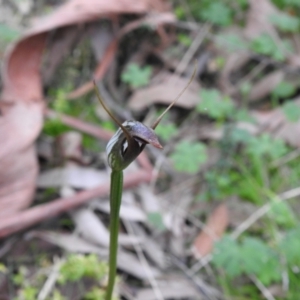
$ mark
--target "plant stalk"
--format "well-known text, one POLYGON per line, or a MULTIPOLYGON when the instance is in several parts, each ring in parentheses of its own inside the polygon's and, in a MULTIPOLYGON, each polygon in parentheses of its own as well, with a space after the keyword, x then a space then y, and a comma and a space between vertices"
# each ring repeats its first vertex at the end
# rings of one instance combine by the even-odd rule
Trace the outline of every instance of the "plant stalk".
POLYGON ((119 225, 119 213, 121 204, 123 185, 123 171, 118 171, 112 170, 111 174, 110 193, 110 234, 109 257, 109 274, 107 290, 106 295, 106 300, 111 300, 113 293, 116 274, 117 264, 118 241, 119 225))

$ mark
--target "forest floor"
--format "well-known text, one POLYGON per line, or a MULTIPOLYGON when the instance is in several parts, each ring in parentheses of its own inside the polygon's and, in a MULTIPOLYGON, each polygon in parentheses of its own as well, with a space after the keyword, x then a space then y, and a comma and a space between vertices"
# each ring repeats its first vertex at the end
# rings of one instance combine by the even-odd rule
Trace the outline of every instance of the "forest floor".
POLYGON ((300 185, 300 2, 296 0, 230 0, 204 1, 182 0, 175 1, 119 0, 73 0, 67 1, 1 0, 0 5, 0 61, 2 70, 0 108, 0 299, 41 300, 89 300, 104 299, 108 268, 107 263, 109 236, 109 170, 105 150, 106 144, 117 128, 97 99, 93 84, 94 78, 107 105, 119 121, 134 119, 149 125, 186 89, 155 130, 164 148, 160 150, 149 146, 125 172, 125 191, 122 201, 117 285, 114 298, 145 300, 185 299, 222 300, 279 299, 298 300, 300 291, 300 185))

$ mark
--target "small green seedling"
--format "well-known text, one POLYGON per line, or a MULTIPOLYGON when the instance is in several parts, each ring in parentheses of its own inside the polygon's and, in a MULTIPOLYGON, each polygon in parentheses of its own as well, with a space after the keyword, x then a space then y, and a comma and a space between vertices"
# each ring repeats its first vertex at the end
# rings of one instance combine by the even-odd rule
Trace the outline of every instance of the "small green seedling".
POLYGON ((145 86, 149 83, 152 72, 152 68, 149 66, 141 67, 135 63, 130 63, 127 67, 123 73, 122 72, 121 78, 124 83, 128 83, 132 88, 137 88, 145 86))

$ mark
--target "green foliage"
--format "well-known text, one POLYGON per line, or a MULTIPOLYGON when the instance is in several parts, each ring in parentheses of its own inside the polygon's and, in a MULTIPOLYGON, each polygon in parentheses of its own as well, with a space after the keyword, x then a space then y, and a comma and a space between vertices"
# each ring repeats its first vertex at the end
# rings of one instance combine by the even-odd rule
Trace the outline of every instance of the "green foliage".
POLYGON ((275 60, 282 61, 286 58, 287 54, 287 53, 292 52, 292 47, 289 41, 285 40, 281 40, 279 45, 276 44, 276 43, 270 35, 263 33, 265 34, 262 34, 258 37, 253 40, 250 46, 253 51, 259 54, 269 56, 275 60))
POLYGON ((70 128, 62 123, 60 119, 58 118, 54 118, 56 119, 47 119, 44 124, 43 131, 46 135, 53 136, 55 137, 60 135, 66 132, 70 131, 70 128))
POLYGON ((202 199, 207 200, 209 199, 216 200, 216 199, 221 200, 228 196, 233 195, 237 193, 236 182, 239 182, 241 179, 241 175, 236 172, 232 171, 225 172, 221 173, 220 171, 216 169, 217 170, 211 170, 207 171, 204 175, 204 177, 209 188, 206 192, 206 193, 202 199))
MULTIPOLYGON (((97 284, 108 274, 108 268, 107 263, 101 262, 94 253, 90 255, 70 254, 61 266, 58 281, 61 286, 69 282, 76 282, 85 278, 93 279, 97 284)), ((23 265, 20 266, 17 273, 13 275, 12 279, 14 284, 18 287, 18 296, 13 300, 28 300, 37 299, 37 294, 41 289, 45 282, 51 263, 42 259, 39 263, 39 268, 37 272, 33 272, 23 265), (42 269, 47 268, 47 272, 42 269)), ((66 299, 58 288, 54 288, 50 295, 47 298, 47 300, 66 300, 66 299)), ((85 299, 105 299, 103 298, 92 298, 92 296, 103 295, 103 291, 101 290, 99 285, 97 294, 95 289, 87 294, 85 299)))
POLYGON ((236 111, 234 115, 234 120, 238 121, 251 123, 255 123, 255 118, 248 113, 250 112, 245 109, 240 109, 236 111))
POLYGON ((299 121, 300 117, 300 106, 293 102, 288 101, 290 102, 286 102, 282 107, 282 110, 289 122, 295 122, 299 121))
POLYGON ((229 278, 234 278, 243 274, 248 275, 255 275, 262 283, 267 285, 273 282, 278 282, 281 278, 279 258, 276 252, 264 242, 259 239, 250 237, 245 237, 241 243, 226 237, 216 244, 213 254, 213 263, 216 267, 224 269, 229 278))
POLYGON ((17 273, 14 275, 12 279, 14 284, 17 285, 22 285, 26 280, 26 276, 28 272, 27 268, 23 266, 20 266, 17 273))
POLYGON ((64 113, 68 113, 66 112, 70 111, 70 103, 66 98, 66 92, 63 90, 58 90, 56 94, 52 105, 54 110, 57 112, 64 113))
POLYGON ((99 141, 93 137, 89 135, 83 134, 82 144, 85 149, 88 149, 95 152, 99 152, 100 148, 99 147, 99 141))
POLYGON ((236 34, 230 33, 221 33, 216 36, 216 42, 219 47, 223 49, 225 48, 229 51, 233 52, 243 50, 247 50, 249 47, 248 43, 240 36, 236 34))
POLYGON ((272 95, 279 98, 286 98, 291 96, 295 93, 296 89, 294 85, 286 81, 283 81, 279 83, 272 92, 272 95))
POLYGON ((234 110, 234 105, 232 101, 229 97, 225 96, 222 95, 218 90, 214 89, 201 89, 200 94, 201 101, 197 106, 196 108, 198 112, 206 114, 210 117, 213 118, 220 120, 230 117, 234 110))
POLYGON ((99 280, 104 277, 107 273, 107 265, 102 262, 100 262, 96 255, 90 254, 92 255, 85 255, 72 254, 68 256, 68 257, 65 263, 61 266, 59 279, 59 283, 64 284, 69 281, 74 282, 78 281, 84 277, 88 277, 93 278, 99 280))
POLYGON ((192 43, 192 39, 186 34, 180 33, 178 35, 178 41, 185 46, 189 47, 192 43))
POLYGON ((93 289, 86 294, 85 295, 83 299, 86 300, 104 300, 105 298, 105 292, 102 290, 98 288, 100 287, 94 287, 93 289))
POLYGON ((168 141, 171 138, 176 134, 178 130, 176 126, 172 123, 167 123, 163 122, 159 124, 155 130, 156 134, 164 141, 168 141))
POLYGON ((300 20, 297 18, 286 13, 282 12, 280 12, 270 17, 270 21, 279 29, 284 32, 294 32, 292 33, 298 32, 300 23, 300 20))
POLYGON ((127 67, 123 72, 121 76, 121 80, 125 83, 127 83, 133 88, 137 88, 145 86, 149 83, 151 75, 152 75, 152 68, 149 66, 141 67, 135 63, 130 63, 127 67))
POLYGON ((205 21, 211 22, 212 24, 222 26, 227 26, 231 24, 232 22, 232 12, 230 8, 224 3, 220 1, 212 1, 205 7, 200 10, 200 17, 205 21))
POLYGON ((4 274, 7 273, 7 269, 5 265, 1 263, 0 264, 0 273, 4 274))
POLYGON ((8 43, 13 41, 19 38, 20 37, 20 33, 16 30, 15 30, 8 26, 4 24, 0 24, 0 42, 8 43))
POLYGON ((60 292, 59 290, 55 289, 54 290, 52 294, 50 299, 49 297, 48 300, 67 300, 60 292))
POLYGON ((294 227, 296 224, 296 219, 294 214, 290 207, 288 206, 286 202, 273 202, 272 205, 271 209, 269 212, 270 217, 273 218, 276 223, 281 226, 288 228, 294 227))
POLYGON ((25 287, 19 291, 18 296, 15 300, 29 300, 36 299, 38 293, 38 289, 34 287, 30 286, 27 286, 25 287))
POLYGON ((255 157, 268 157, 272 159, 275 159, 280 157, 287 153, 287 147, 283 141, 279 139, 274 139, 268 134, 263 134, 260 136, 256 137, 252 137, 248 140, 247 145, 246 152, 252 156, 255 157))
POLYGON ((273 0, 274 3, 282 9, 287 8, 295 8, 300 7, 300 2, 297 0, 273 0))
POLYGON ((163 216, 158 212, 152 212, 147 214, 147 218, 150 225, 151 225, 158 230, 161 231, 165 230, 166 228, 163 221, 163 216))
POLYGON ((299 252, 300 246, 300 226, 298 225, 297 227, 288 231, 284 238, 282 240, 279 246, 279 249, 286 259, 289 266, 291 267, 296 266, 300 267, 300 250, 299 252))
POLYGON ((198 172, 201 165, 206 162, 207 158, 206 148, 203 143, 198 142, 180 141, 176 146, 174 151, 170 157, 174 164, 174 168, 178 171, 186 172, 187 173, 194 174, 198 172))

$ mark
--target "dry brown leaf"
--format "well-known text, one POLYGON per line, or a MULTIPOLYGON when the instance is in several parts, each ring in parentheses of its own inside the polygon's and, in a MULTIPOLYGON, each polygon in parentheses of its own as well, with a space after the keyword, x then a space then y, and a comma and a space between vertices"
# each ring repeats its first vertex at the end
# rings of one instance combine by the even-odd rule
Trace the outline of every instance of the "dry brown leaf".
POLYGON ((0 216, 6 216, 16 211, 27 207, 30 203, 35 190, 35 183, 38 171, 38 168, 35 149, 33 143, 42 125, 42 107, 41 103, 19 103, 7 109, 0 118, 0 138, 1 142, 0 157, 0 216))
MULTIPOLYGON (((146 222, 147 218, 145 214, 139 207, 131 205, 121 204, 120 211, 120 218, 132 221, 141 222, 146 222)), ((104 201, 106 202, 99 203, 97 206, 98 209, 104 212, 109 213, 110 213, 110 206, 108 201, 104 201)))
MULTIPOLYGON (((195 286, 192 282, 182 275, 171 273, 159 280, 157 280, 158 288, 162 295, 162 299, 202 299, 199 292, 195 286)), ((135 295, 135 300, 156 300, 157 296, 152 288, 142 288, 137 291, 137 295, 135 295)))
POLYGON ((249 98, 250 101, 256 101, 261 99, 269 95, 275 88, 279 83, 283 81, 284 77, 284 72, 280 70, 271 73, 263 77, 262 79, 252 86, 249 98))
POLYGON ((82 137, 81 133, 74 131, 70 131, 63 134, 58 138, 59 146, 62 155, 64 159, 72 159, 78 161, 83 161, 82 156, 83 158, 82 149, 82 137))
POLYGON ((252 55, 248 52, 238 51, 240 52, 235 52, 228 55, 224 68, 221 71, 220 83, 225 92, 229 94, 233 94, 237 90, 236 86, 232 84, 230 77, 233 72, 241 68, 250 60, 251 56, 252 55))
POLYGON ((94 244, 102 246, 108 248, 109 244, 109 233, 107 229, 100 219, 91 209, 85 208, 80 208, 71 212, 72 219, 76 225, 76 231, 87 240, 94 244))
MULTIPOLYGON (((174 77, 176 75, 167 74, 164 79, 157 84, 142 89, 136 90, 130 98, 128 104, 129 108, 136 111, 144 109, 150 105, 157 103, 170 104, 182 91, 187 85, 190 79, 188 78, 183 78, 178 76, 174 77)), ((200 85, 194 81, 187 89, 184 94, 179 99, 176 103, 176 105, 189 109, 194 107, 200 100, 199 95, 200 85)))
POLYGON ((78 29, 77 27, 65 27, 67 28, 62 28, 54 33, 50 38, 50 40, 47 44, 47 52, 45 56, 44 63, 42 69, 42 74, 43 82, 47 85, 49 85, 58 67, 62 61, 68 54, 71 48, 80 38, 84 32, 83 28, 78 29))
POLYGON ((77 166, 79 165, 69 163, 66 167, 62 168, 55 168, 41 173, 38 179, 37 185, 39 188, 60 187, 67 185, 74 188, 83 189, 88 189, 93 188, 104 182, 106 182, 108 177, 106 172, 102 171, 96 170, 92 168, 77 166))
MULTIPOLYGON (((300 146, 300 140, 298 137, 300 134, 300 121, 294 122, 289 121, 282 110, 282 108, 278 108, 268 112, 253 112, 252 115, 256 119, 262 130, 271 134, 276 138, 282 139, 292 146, 299 148, 300 146)), ((300 97, 292 101, 300 108, 300 97)))
POLYGON ((47 37, 49 31, 61 27, 95 20, 101 17, 124 13, 144 13, 152 9, 162 10, 166 8, 160 0, 155 1, 113 0, 109 1, 103 0, 73 0, 62 5, 55 11, 49 15, 37 20, 29 32, 10 48, 5 60, 3 70, 3 89, 1 97, 0 118, 0 137, 2 145, 0 152, 0 204, 1 210, 0 215, 8 215, 29 205, 33 196, 38 167, 35 150, 33 144, 42 128, 43 106, 42 79, 41 81, 40 67, 47 37))
POLYGON ((274 5, 268 0, 259 0, 261 1, 253 0, 249 0, 249 8, 246 22, 246 26, 244 32, 246 37, 251 40, 257 37, 263 33, 267 33, 268 34, 273 35, 275 31, 273 24, 270 21, 270 16, 271 16, 279 12, 274 5))
POLYGON ((34 231, 29 234, 29 238, 40 238, 48 242, 58 246, 70 252, 79 253, 96 253, 102 256, 107 256, 108 254, 107 249, 99 247, 78 236, 74 234, 70 234, 51 231, 34 231))
POLYGON ((208 254, 212 251, 214 243, 217 240, 223 235, 227 227, 229 222, 228 209, 226 204, 219 204, 209 217, 206 225, 204 229, 197 237, 194 242, 193 249, 193 253, 196 258, 200 258, 208 254))

